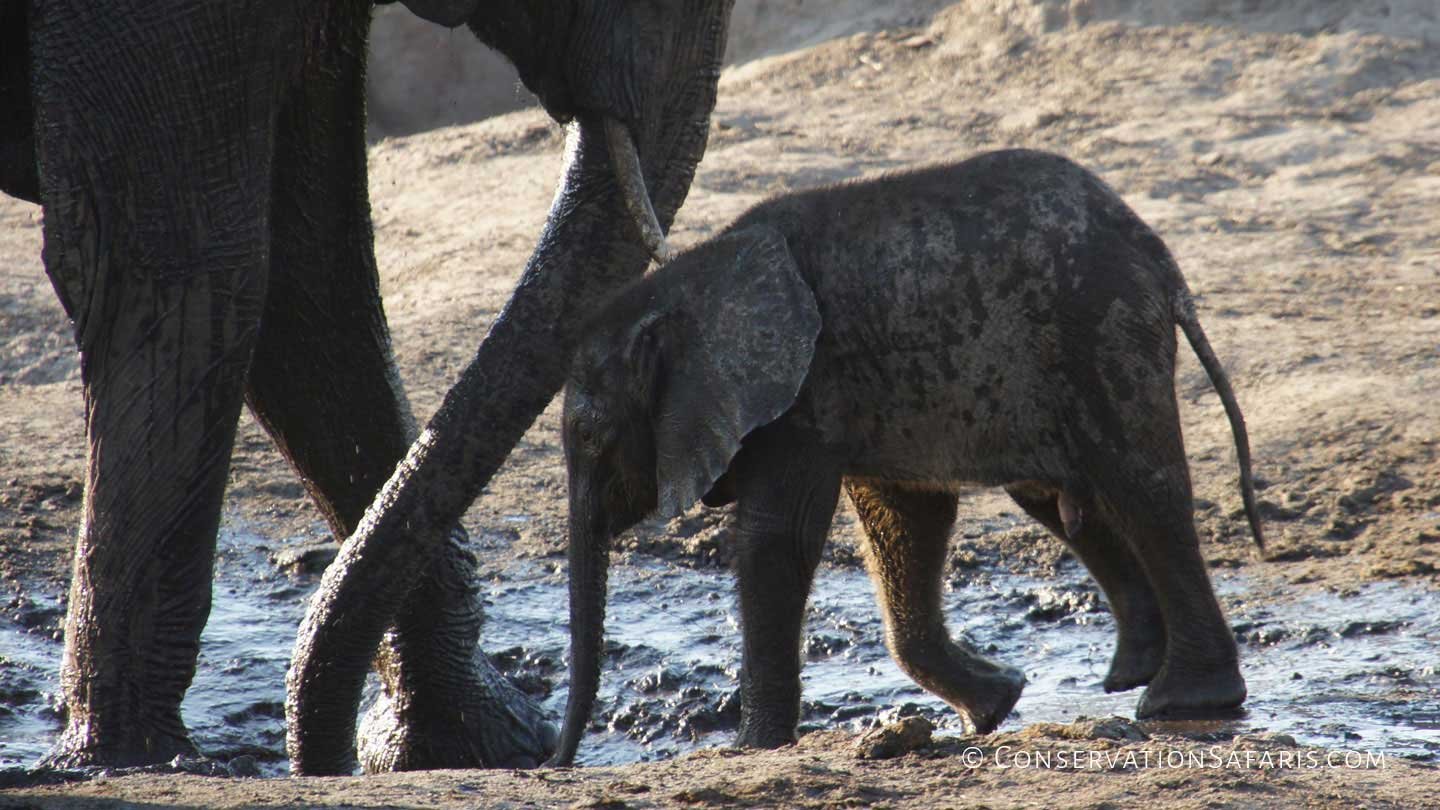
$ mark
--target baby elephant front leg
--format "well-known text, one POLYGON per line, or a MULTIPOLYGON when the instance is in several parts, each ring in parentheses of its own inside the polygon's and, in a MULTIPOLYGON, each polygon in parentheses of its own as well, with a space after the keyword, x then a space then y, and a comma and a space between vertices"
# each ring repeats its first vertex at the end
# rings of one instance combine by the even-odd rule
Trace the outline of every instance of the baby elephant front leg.
POLYGON ((740 747, 773 748, 794 742, 800 709, 801 638, 808 595, 838 499, 840 474, 815 454, 806 452, 772 428, 772 438, 749 442, 736 461, 738 555, 736 568, 743 636, 743 663, 741 675, 741 721, 735 744, 740 747))
POLYGON ((910 490, 888 485, 847 483, 847 489, 865 531, 867 563, 886 624, 886 643, 898 665, 921 685, 947 702, 964 716, 971 731, 984 734, 994 730, 1008 714, 1020 695, 1026 679, 1019 670, 992 662, 951 639, 944 623, 941 590, 948 536, 956 514, 956 496, 950 493, 910 490))

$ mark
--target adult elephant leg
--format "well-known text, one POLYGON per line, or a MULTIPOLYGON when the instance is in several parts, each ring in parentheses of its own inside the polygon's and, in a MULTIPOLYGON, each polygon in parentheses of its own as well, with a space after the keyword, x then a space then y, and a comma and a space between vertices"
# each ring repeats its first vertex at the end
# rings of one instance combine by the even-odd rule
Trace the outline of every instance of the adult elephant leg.
MULTIPOLYGON (((289 751, 294 771, 309 774, 348 773, 353 766, 354 717, 368 661, 404 597, 454 525, 559 388, 585 314, 627 280, 637 277, 647 263, 645 248, 629 240, 629 219, 612 175, 608 148, 597 121, 572 129, 565 180, 553 206, 551 220, 512 297, 470 363, 388 482, 326 575, 302 627, 288 678, 289 751)), ((667 225, 684 193, 657 196, 657 216, 667 225)), ((705 130, 697 129, 693 160, 703 148, 705 130)))
POLYGON ((208 616, 214 545, 236 421, 265 292, 271 118, 281 65, 248 63, 255 47, 219 47, 220 33, 257 43, 273 32, 261 30, 257 11, 218 4, 178 16, 164 4, 116 2, 99 7, 79 1, 37 4, 32 20, 36 91, 47 271, 75 325, 84 389, 88 447, 84 517, 76 548, 61 676, 68 725, 47 759, 53 765, 140 765, 195 752, 180 716, 180 702, 194 674, 199 636, 208 616))
MULTIPOLYGON (((393 361, 379 291, 368 204, 364 131, 364 61, 369 2, 336 3, 323 32, 330 47, 308 59, 302 81, 288 99, 277 126, 270 291, 246 394, 252 410, 292 463, 340 540, 353 533, 366 509, 417 433, 393 361)), ((534 765, 549 754, 542 711, 501 677, 477 649, 482 614, 475 584, 476 566, 459 529, 409 596, 397 627, 387 635, 378 660, 385 692, 363 735, 366 770, 534 765)))
MULTIPOLYGON (((589 312, 623 283, 640 275, 648 260, 615 175, 612 150, 635 148, 659 225, 667 228, 684 198, 706 142, 730 9, 726 0, 689 0, 664 6, 684 22, 664 46, 649 53, 665 63, 645 76, 644 105, 623 119, 631 144, 608 143, 601 114, 580 112, 568 146, 564 177, 540 241, 509 301, 469 364, 328 570, 302 627, 288 678, 287 711, 292 768, 300 773, 344 773, 354 766, 353 723, 367 665, 411 588, 431 562, 455 524, 561 385, 581 325, 589 312)), ((634 89, 623 76, 610 88, 626 98, 634 89)), ((557 9, 561 7, 513 4, 510 8, 557 9)))
POLYGON ((578 138, 556 208, 573 206, 556 234, 554 213, 539 250, 476 355, 385 486, 326 574, 302 627, 288 678, 289 751, 294 772, 302 774, 348 773, 354 766, 355 713, 368 662, 381 640, 381 635, 454 526, 520 437, 558 390, 581 323, 590 303, 600 300, 647 265, 644 249, 623 241, 624 207, 610 178, 608 154, 603 141, 588 134, 578 138), (573 244, 603 244, 622 258, 589 263, 569 254, 573 244))

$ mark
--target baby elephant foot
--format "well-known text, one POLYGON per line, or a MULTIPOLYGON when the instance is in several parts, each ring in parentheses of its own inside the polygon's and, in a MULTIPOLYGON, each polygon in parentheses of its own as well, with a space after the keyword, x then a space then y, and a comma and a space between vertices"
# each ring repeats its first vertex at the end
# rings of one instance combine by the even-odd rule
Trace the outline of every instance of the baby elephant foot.
POLYGON ((923 687, 944 700, 962 715, 969 733, 989 734, 1003 721, 1018 700, 1026 681, 1023 673, 1016 668, 995 663, 977 653, 963 641, 954 642, 932 635, 913 639, 893 646, 894 658, 904 671, 923 687))
POLYGON ((798 721, 798 706, 793 710, 785 712, 754 710, 742 705, 741 719, 734 746, 738 748, 772 749, 795 743, 797 739, 795 728, 798 721))
POLYGON ((1026 680, 1021 670, 1006 666, 993 665, 993 670, 975 678, 973 690, 959 706, 966 719, 967 732, 977 734, 987 734, 995 730, 1011 711, 1022 693, 1026 680))
POLYGON ((1105 692, 1110 693, 1124 691, 1148 684, 1155 678, 1163 663, 1164 653, 1163 639, 1154 640, 1147 642, 1127 642, 1123 637, 1118 645, 1103 684, 1105 692))
POLYGON ((1245 682, 1238 669, 1238 663, 1233 662, 1219 669, 1209 668, 1203 671, 1169 666, 1164 666, 1144 692, 1135 712, 1138 719, 1222 719, 1238 716, 1247 694, 1245 682))
POLYGON ((784 731, 777 728, 768 728, 761 725, 747 725, 742 723, 735 740, 734 747, 739 748, 766 749, 773 749, 795 743, 797 738, 794 730, 784 731))

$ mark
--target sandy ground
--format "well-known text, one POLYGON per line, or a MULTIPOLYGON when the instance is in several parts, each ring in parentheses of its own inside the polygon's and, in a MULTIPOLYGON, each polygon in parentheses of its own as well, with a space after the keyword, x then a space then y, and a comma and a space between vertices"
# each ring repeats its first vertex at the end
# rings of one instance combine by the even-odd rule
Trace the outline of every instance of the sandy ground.
MULTIPOLYGON (((367 95, 370 137, 406 135, 450 125, 465 124, 533 105, 534 101, 520 83, 515 71, 499 54, 478 44, 467 28, 445 29, 420 19, 398 3, 376 7, 371 30, 367 95)), ((735 0, 725 58, 727 64, 736 64, 813 45, 840 36, 888 26, 919 23, 950 3, 945 0, 889 0, 877 3, 870 0, 735 0)))
MULTIPOLYGON (((1270 543, 1262 561, 1239 515, 1234 453, 1220 406, 1193 357, 1182 351, 1178 382, 1205 554, 1211 563, 1298 588, 1344 589, 1358 582, 1397 577, 1431 589, 1440 583, 1440 191, 1440 16, 1431 3, 1011 2, 962 3, 937 15, 751 61, 726 71, 707 155, 672 236, 680 245, 695 243, 767 195, 1010 146, 1059 150, 1097 171, 1167 240, 1198 296, 1201 319, 1230 372, 1249 423, 1270 543)), ((891 762, 858 761, 844 735, 813 734, 793 750, 762 754, 704 752, 667 763, 563 772, 402 775, 354 780, 227 781, 145 776, 0 794, 0 805, 95 806, 116 798, 162 805, 652 805, 959 806, 1126 805, 1141 799, 1188 807, 1283 805, 1410 807, 1440 802, 1440 771, 1391 758, 1384 767, 994 768, 996 747, 1144 750, 1296 750, 1282 740, 1160 736, 1142 741, 1091 739, 1094 729, 1078 725, 938 743, 891 762), (971 768, 964 749, 973 743, 988 760, 971 768)), ((501 307, 541 225, 557 177, 561 133, 534 110, 381 143, 370 152, 377 249, 397 354, 418 415, 430 413, 501 307)), ((28 609, 33 593, 63 593, 83 471, 83 432, 78 369, 69 330, 40 265, 39 209, 0 198, 0 494, 0 603, 41 632, 57 632, 62 616, 28 609)), ((534 516, 499 560, 555 555, 563 542, 564 478, 553 405, 466 518, 472 528, 515 534, 502 517, 520 510, 534 516)), ((227 517, 296 543, 323 539, 324 529, 297 481, 247 416, 237 445, 227 517)), ((669 527, 648 526, 627 542, 633 551, 715 562, 726 551, 714 517, 698 515, 669 527)), ((1015 529, 994 537, 957 537, 956 554, 1000 556, 1018 569, 1043 571, 1064 552, 1036 529, 1015 529)), ((853 518, 842 510, 833 533, 832 564, 853 564, 853 518)), ((977 493, 962 506, 982 518, 1007 508, 994 494, 977 493)))
POLYGON ((1219 745, 1176 739, 1125 740, 1129 727, 1113 723, 1042 727, 976 741, 947 739, 893 760, 860 759, 855 739, 836 732, 818 732, 781 751, 743 753, 716 748, 649 765, 577 770, 435 772, 346 779, 237 780, 191 776, 129 776, 65 787, 0 793, 0 807, 95 810, 119 801, 153 807, 491 807, 644 808, 648 807, 927 808, 1067 807, 1115 808, 1147 803, 1179 808, 1323 807, 1413 808, 1435 806, 1440 780, 1434 769, 1392 760, 1379 767, 1327 767, 1323 751, 1289 748, 1285 742, 1256 737, 1219 745), (1285 761, 1314 764, 1277 767, 1285 761))

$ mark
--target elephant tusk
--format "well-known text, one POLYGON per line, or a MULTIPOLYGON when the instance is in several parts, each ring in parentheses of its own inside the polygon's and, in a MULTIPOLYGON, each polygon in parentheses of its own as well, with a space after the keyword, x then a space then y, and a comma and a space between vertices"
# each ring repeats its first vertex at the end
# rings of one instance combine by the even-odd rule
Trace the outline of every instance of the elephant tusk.
POLYGON ((664 264, 673 255, 653 208, 645 182, 637 150, 626 126, 616 119, 607 117, 604 121, 604 129, 613 167, 626 207, 634 222, 645 246, 657 263, 664 264))

